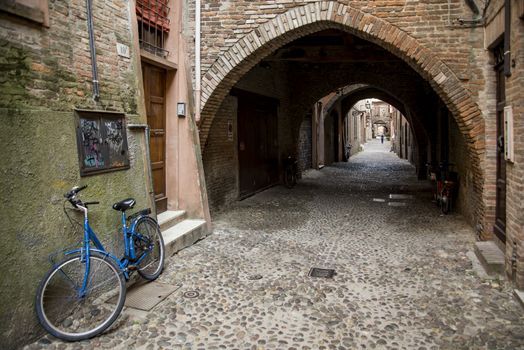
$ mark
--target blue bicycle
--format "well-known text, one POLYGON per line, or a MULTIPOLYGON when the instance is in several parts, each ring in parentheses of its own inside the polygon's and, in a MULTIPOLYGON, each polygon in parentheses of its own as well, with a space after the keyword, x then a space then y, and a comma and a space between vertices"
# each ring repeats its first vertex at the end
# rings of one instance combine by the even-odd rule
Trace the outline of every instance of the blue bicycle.
POLYGON ((88 207, 100 203, 96 202, 84 202, 77 198, 77 194, 88 186, 74 188, 64 195, 64 211, 73 226, 75 222, 68 213, 68 210, 79 210, 84 214, 83 231, 83 240, 79 247, 64 251, 65 258, 58 263, 54 263, 52 268, 45 276, 39 286, 36 297, 36 312, 41 325, 54 336, 68 341, 75 341, 91 338, 104 331, 117 319, 124 305, 126 294, 126 283, 133 271, 137 271, 145 280, 154 280, 159 276, 163 268, 165 255, 163 239, 157 222, 149 216, 151 209, 146 209, 126 217, 126 210, 133 208, 136 202, 131 198, 115 203, 112 208, 121 212, 124 246, 124 256, 119 259, 105 249, 89 224, 88 207), (71 204, 72 208, 66 208, 67 201, 71 204))

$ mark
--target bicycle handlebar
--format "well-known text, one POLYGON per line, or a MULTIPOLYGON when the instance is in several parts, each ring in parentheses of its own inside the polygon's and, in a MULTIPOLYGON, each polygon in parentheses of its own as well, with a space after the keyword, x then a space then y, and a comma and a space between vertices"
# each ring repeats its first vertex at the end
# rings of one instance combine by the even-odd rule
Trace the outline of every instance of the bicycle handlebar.
POLYGON ((65 198, 70 199, 75 197, 77 193, 83 190, 89 186, 85 185, 84 186, 78 187, 79 186, 74 186, 70 191, 65 194, 64 195, 65 198))
POLYGON ((80 187, 78 186, 74 186, 70 191, 65 194, 64 195, 64 196, 68 202, 69 201, 74 208, 78 209, 78 205, 84 206, 90 204, 97 204, 100 202, 93 202, 83 203, 80 199, 76 199, 76 195, 81 191, 88 187, 89 186, 85 185, 80 187))

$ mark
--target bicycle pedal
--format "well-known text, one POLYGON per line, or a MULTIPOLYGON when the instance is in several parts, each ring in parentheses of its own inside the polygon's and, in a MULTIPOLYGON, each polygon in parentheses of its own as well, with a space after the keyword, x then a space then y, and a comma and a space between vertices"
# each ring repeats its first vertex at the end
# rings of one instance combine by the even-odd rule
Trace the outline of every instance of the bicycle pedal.
POLYGON ((128 265, 128 270, 131 271, 136 271, 138 270, 138 266, 134 265, 130 265, 129 267, 128 265))

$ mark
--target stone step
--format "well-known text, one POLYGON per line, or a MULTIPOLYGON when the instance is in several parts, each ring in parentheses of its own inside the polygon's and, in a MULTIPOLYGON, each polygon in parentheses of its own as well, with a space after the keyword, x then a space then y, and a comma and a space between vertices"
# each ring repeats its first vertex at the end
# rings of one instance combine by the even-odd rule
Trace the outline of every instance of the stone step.
POLYGON ((524 309, 524 292, 523 290, 519 290, 515 289, 514 291, 514 295, 517 300, 523 309, 524 309))
POLYGON ((186 218, 186 211, 182 210, 178 210, 174 211, 172 210, 168 210, 157 215, 157 221, 160 227, 161 231, 164 231, 174 226, 186 218))
POLYGON ((191 245, 203 237, 207 234, 206 227, 206 221, 198 219, 187 219, 162 232, 164 242, 166 249, 166 256, 170 256, 183 249, 191 245))
POLYGON ((495 242, 491 241, 485 241, 481 242, 475 242, 475 253, 482 265, 488 275, 499 274, 504 274, 505 266, 505 259, 504 252, 497 246, 495 242))

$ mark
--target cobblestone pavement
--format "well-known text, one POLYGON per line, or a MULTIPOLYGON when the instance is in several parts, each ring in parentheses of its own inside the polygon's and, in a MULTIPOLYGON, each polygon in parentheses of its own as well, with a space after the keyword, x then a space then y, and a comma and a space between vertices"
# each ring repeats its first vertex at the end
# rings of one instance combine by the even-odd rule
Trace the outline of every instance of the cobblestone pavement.
POLYGON ((412 166, 388 152, 389 144, 372 143, 350 161, 307 173, 294 189, 277 186, 238 203, 214 218, 215 231, 212 235, 169 259, 159 282, 182 285, 171 296, 148 313, 140 314, 127 309, 110 331, 94 339, 77 343, 64 343, 47 336, 26 348, 33 349, 284 349, 524 349, 524 319, 522 310, 512 297, 510 286, 499 280, 484 280, 475 274, 467 254, 472 250, 475 239, 473 231, 459 215, 442 216, 430 199, 428 184, 415 178, 412 166), (336 275, 331 279, 308 277, 310 267, 336 269, 336 275), (187 291, 198 291, 197 298, 183 297, 187 291))

